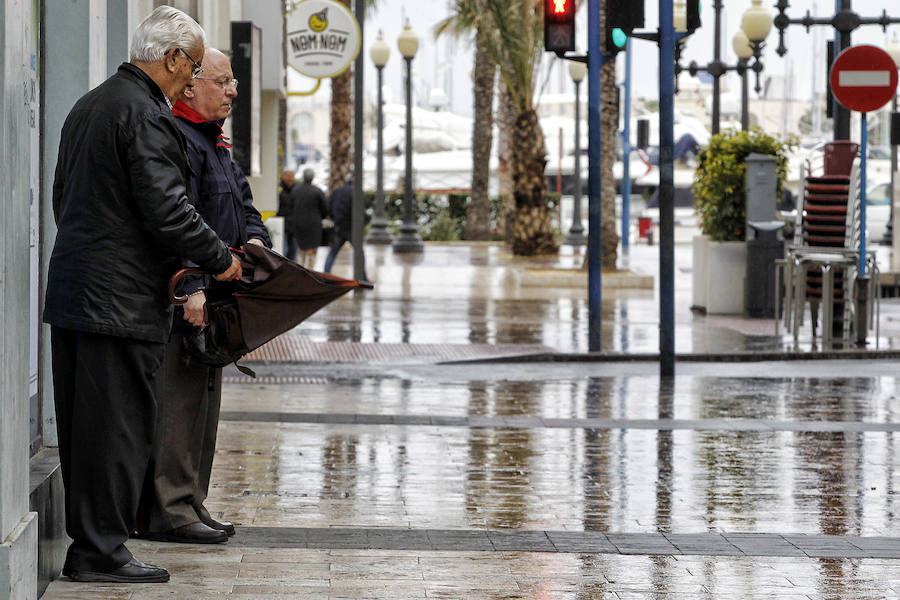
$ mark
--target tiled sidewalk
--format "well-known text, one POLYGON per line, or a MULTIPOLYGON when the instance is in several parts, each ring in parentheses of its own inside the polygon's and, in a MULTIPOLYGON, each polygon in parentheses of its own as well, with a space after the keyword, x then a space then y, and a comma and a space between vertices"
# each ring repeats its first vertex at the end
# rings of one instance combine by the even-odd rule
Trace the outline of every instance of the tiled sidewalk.
POLYGON ((238 523, 238 534, 223 546, 194 546, 135 541, 129 545, 140 558, 169 567, 174 577, 169 584, 135 586, 53 583, 44 598, 263 598, 364 599, 453 598, 484 599, 776 598, 831 599, 886 598, 900 595, 900 539, 897 535, 898 391, 895 377, 855 368, 852 361, 821 364, 815 377, 785 377, 761 367, 755 376, 723 376, 722 365, 694 366, 702 372, 662 381, 654 375, 618 373, 615 365, 569 367, 554 374, 550 365, 463 366, 393 365, 385 368, 255 365, 263 378, 286 376, 286 383, 230 384, 226 389, 209 509, 238 523))

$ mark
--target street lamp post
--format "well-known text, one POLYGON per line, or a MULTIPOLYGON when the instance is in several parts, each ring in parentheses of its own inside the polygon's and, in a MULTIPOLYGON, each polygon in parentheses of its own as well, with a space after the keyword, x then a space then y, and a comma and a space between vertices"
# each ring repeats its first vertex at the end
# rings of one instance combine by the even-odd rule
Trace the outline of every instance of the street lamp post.
MULTIPOLYGON (((722 0, 714 0, 715 17, 714 60, 706 65, 699 65, 693 60, 685 70, 679 63, 684 43, 675 44, 675 70, 676 76, 687 69, 693 77, 702 71, 713 77, 712 134, 720 133, 720 78, 728 72, 735 71, 745 77, 743 84, 745 89, 747 85, 745 76, 747 69, 752 69, 756 74, 756 92, 761 91, 760 76, 763 66, 760 60, 763 43, 772 25, 772 17, 761 7, 761 0, 753 0, 753 6, 745 13, 744 18, 750 29, 742 23, 742 29, 746 36, 751 49, 750 54, 745 58, 741 57, 737 65, 728 65, 721 60, 720 44, 721 34, 721 13, 723 6, 722 0), (752 65, 748 62, 751 56, 755 59, 752 65), (746 20, 748 13, 752 15, 749 21, 746 20), (765 18, 768 18, 768 26, 765 25, 765 18)), ((742 114, 742 127, 749 116, 742 114)), ((737 51, 737 38, 733 42, 737 51)))
MULTIPOLYGON (((894 214, 894 207, 895 197, 894 193, 895 179, 898 163, 898 156, 897 147, 891 143, 891 150, 890 184, 889 195, 890 201, 889 218, 884 237, 883 242, 893 244, 894 214)), ((895 33, 891 42, 887 47, 886 50, 893 60, 896 66, 900 69, 900 41, 895 33)), ((896 93, 892 100, 892 114, 897 112, 898 107, 896 93)), ((895 248, 895 257, 897 252, 895 248)))
POLYGON ((375 245, 390 245, 393 238, 388 230, 388 222, 385 214, 383 168, 383 110, 382 87, 383 69, 390 57, 390 48, 384 41, 383 36, 380 31, 377 38, 370 48, 370 56, 377 70, 377 146, 376 193, 375 212, 366 242, 375 245))
POLYGON ((412 61, 418 49, 419 39, 412 30, 408 19, 398 39, 398 48, 406 63, 406 129, 404 195, 403 209, 404 215, 399 234, 393 243, 393 249, 395 253, 420 253, 424 251, 424 245, 418 229, 414 206, 412 171, 412 155, 413 151, 412 138, 412 61))
POLYGON ((749 131, 749 89, 747 67, 749 59, 753 56, 753 49, 746 34, 742 30, 738 30, 733 39, 733 48, 739 59, 739 71, 742 81, 741 106, 741 127, 742 131, 749 131))
POLYGON ((565 243, 574 246, 580 246, 586 243, 581 217, 581 197, 582 193, 580 156, 581 152, 580 139, 580 85, 587 72, 587 65, 579 61, 569 61, 569 72, 575 84, 575 143, 574 166, 574 188, 573 192, 574 208, 572 225, 565 243))

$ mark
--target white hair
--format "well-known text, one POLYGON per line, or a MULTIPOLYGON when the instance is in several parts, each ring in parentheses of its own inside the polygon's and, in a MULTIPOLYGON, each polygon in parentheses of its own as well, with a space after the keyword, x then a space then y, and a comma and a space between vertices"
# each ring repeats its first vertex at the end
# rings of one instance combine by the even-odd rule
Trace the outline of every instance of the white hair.
POLYGON ((139 24, 133 35, 130 50, 130 61, 151 63, 161 60, 167 52, 174 48, 187 49, 200 48, 200 56, 194 56, 196 60, 202 61, 203 48, 205 44, 205 33, 199 24, 185 13, 175 8, 167 6, 160 6, 139 24))

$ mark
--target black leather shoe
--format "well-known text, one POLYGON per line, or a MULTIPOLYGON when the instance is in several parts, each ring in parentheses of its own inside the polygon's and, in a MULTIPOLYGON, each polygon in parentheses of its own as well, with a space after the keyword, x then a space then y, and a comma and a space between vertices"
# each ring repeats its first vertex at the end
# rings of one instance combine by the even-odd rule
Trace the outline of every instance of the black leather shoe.
POLYGON ((153 565, 144 563, 133 557, 128 563, 110 572, 64 569, 63 575, 76 582, 107 582, 130 583, 154 583, 169 582, 170 576, 166 569, 153 565))
POLYGON ((163 542, 182 543, 219 543, 227 541, 228 535, 223 531, 211 528, 201 522, 196 522, 164 532, 151 532, 146 535, 146 539, 163 542))
POLYGON ((224 521, 226 522, 217 521, 211 517, 207 518, 200 516, 203 523, 210 528, 225 532, 229 537, 235 535, 235 526, 230 522, 224 521))

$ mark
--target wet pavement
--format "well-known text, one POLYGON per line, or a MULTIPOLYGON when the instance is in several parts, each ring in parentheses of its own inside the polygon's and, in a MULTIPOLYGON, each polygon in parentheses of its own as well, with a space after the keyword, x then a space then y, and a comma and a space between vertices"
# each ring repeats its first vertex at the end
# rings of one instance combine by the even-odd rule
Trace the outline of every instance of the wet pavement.
MULTIPOLYGON (((900 427, 896 362, 885 358, 756 362, 680 362, 676 378, 660 379, 656 362, 644 359, 593 362, 476 361, 511 354, 584 351, 586 298, 582 290, 523 289, 518 264, 495 246, 428 246, 422 264, 400 265, 386 253, 375 269, 376 291, 339 300, 250 363, 260 377, 252 381, 231 368, 227 373, 209 510, 236 523, 237 535, 222 546, 177 545, 135 540, 128 545, 140 558, 170 568, 170 584, 138 585, 52 583, 44 598, 275 598, 388 599, 429 598, 509 599, 754 598, 852 599, 900 597, 900 478, 900 427)), ((687 310, 680 278, 678 302, 679 352, 737 352, 786 348, 757 322, 698 317, 687 310)), ((610 352, 655 353, 654 291, 609 291, 617 307, 605 315, 610 352)), ((889 326, 882 346, 894 344, 889 326)), ((813 357, 811 340, 799 351, 813 357)))
MULTIPOLYGON (((375 290, 334 304, 295 330, 311 342, 349 342, 391 344, 443 343, 457 345, 535 345, 561 353, 587 353, 588 324, 587 277, 576 275, 584 260, 583 251, 564 246, 558 256, 524 259, 511 256, 501 244, 428 244, 424 257, 394 255, 389 248, 367 247, 367 272, 376 282, 375 290), (568 274, 568 286, 561 287, 553 272, 568 274)), ((675 349, 678 354, 727 354, 743 352, 818 352, 822 350, 806 318, 797 343, 783 330, 777 335, 773 319, 746 319, 737 315, 703 315, 691 312, 692 245, 675 245, 675 349)), ((633 245, 627 256, 619 256, 620 274, 606 274, 610 285, 626 271, 654 278, 652 288, 604 289, 602 311, 602 352, 614 354, 657 354, 659 346, 658 246, 633 245)), ((884 299, 881 304, 880 335, 869 334, 867 350, 900 349, 900 299, 884 299)), ((340 255, 335 274, 351 276, 350 253, 347 249, 340 255)), ((888 247, 877 247, 880 263, 889 264, 888 247)), ((324 261, 321 251, 317 265, 324 261)))

